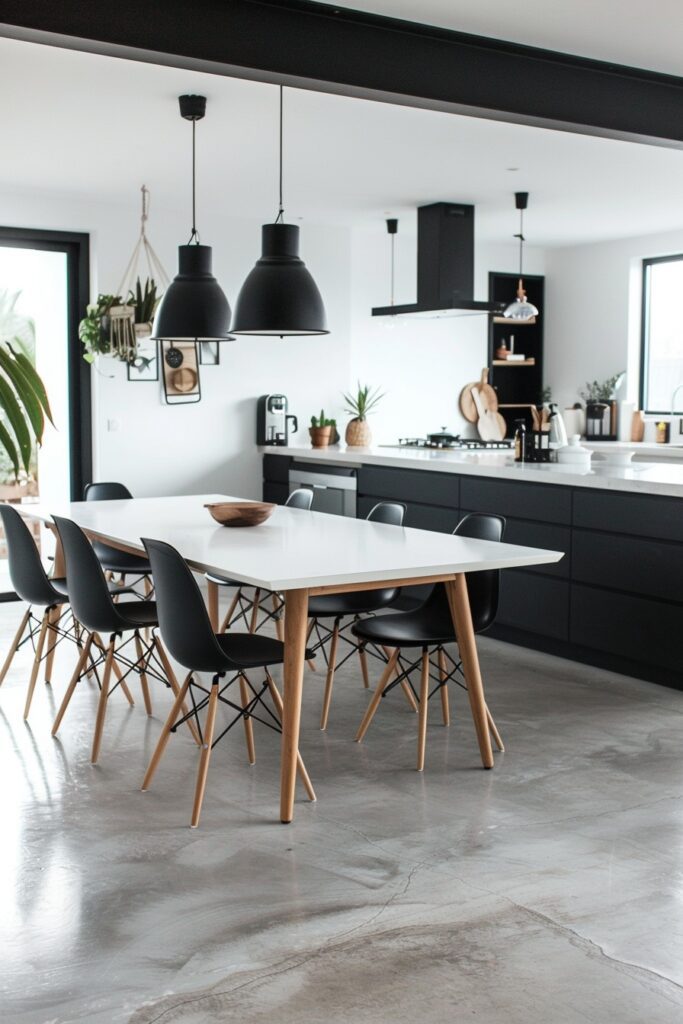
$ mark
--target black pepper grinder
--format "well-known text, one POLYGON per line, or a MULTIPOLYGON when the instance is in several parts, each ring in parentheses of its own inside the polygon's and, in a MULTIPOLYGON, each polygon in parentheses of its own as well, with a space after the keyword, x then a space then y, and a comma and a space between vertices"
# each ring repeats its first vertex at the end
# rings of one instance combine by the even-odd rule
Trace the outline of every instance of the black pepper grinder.
POLYGON ((522 463, 526 461, 526 446, 527 438, 526 425, 524 419, 519 419, 515 421, 516 427, 514 437, 514 462, 522 463))

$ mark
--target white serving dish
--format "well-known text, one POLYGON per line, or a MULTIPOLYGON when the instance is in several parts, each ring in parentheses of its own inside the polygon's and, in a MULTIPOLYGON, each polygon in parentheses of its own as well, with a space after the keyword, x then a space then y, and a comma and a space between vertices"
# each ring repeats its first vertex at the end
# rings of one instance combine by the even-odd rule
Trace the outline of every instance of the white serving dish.
POLYGON ((558 464, 575 466, 577 467, 590 468, 592 452, 580 445, 580 435, 575 434, 571 436, 567 445, 561 448, 557 449, 557 460, 558 464))
POLYGON ((602 464, 613 466, 619 466, 624 467, 629 465, 634 455, 634 451, 621 449, 615 449, 614 451, 602 450, 596 455, 596 464, 598 461, 602 464))

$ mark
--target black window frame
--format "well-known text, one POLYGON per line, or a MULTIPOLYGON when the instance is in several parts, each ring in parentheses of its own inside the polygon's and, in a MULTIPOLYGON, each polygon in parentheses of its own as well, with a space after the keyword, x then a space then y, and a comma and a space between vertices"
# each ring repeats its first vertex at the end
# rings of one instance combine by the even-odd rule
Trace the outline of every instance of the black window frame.
MULTIPOLYGON (((683 262, 683 253, 671 255, 646 258, 642 260, 641 290, 641 316, 640 349, 639 400, 639 404, 644 413, 648 415, 671 415, 671 408, 663 409, 649 409, 646 402, 648 386, 649 356, 649 306, 650 302, 649 293, 649 271, 652 266, 665 263, 683 262)), ((682 403, 682 409, 674 412, 683 414, 683 398, 682 403)))
POLYGON ((0 226, 0 246, 66 253, 67 260, 67 340, 70 459, 70 500, 82 500, 84 485, 92 480, 92 398, 90 365, 83 360, 83 350, 78 334, 78 324, 85 314, 90 292, 90 236, 86 233, 10 227, 0 226))

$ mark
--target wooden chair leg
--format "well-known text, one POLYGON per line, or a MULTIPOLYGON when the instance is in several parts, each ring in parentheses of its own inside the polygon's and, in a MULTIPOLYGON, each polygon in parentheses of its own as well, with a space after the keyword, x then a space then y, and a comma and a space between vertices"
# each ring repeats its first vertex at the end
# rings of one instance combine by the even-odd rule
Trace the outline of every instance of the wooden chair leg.
POLYGON ((422 656, 419 712, 418 731, 417 771, 423 771, 425 758, 426 737, 429 697, 430 665, 429 652, 425 649, 422 656))
MULTIPOLYGON (((303 784, 310 801, 316 801, 317 798, 303 760, 299 751, 297 755, 297 772, 303 784)), ((282 721, 283 705, 282 698, 270 673, 266 669, 266 676, 270 693, 278 715, 282 721)))
POLYGON ((185 698, 193 675, 189 672, 183 684, 178 691, 171 709, 164 725, 141 786, 142 791, 148 790, 164 752, 174 724, 180 715, 185 715, 185 698))
MULTIPOLYGON (((179 691, 178 683, 167 654, 159 637, 155 636, 153 639, 153 644, 163 667, 164 672, 168 680, 175 698, 177 698, 179 691)), ((201 746, 201 741, 195 723, 191 718, 187 718, 186 723, 194 741, 199 746, 201 746)), ((186 717, 190 713, 186 704, 183 700, 180 706, 182 717, 186 717)))
POLYGON ((91 763, 96 764, 98 760, 100 752, 110 684, 112 672, 112 666, 114 659, 115 637, 112 637, 108 646, 102 684, 100 692, 91 756, 91 763))
POLYGON ((60 726, 60 725, 80 677, 88 661, 93 640, 92 634, 89 634, 82 649, 76 666, 53 724, 51 734, 54 738, 60 726))
POLYGON ((143 579, 143 585, 145 596, 149 599, 153 592, 154 588, 149 576, 145 576, 143 579))
POLYGON ((395 649, 390 656, 387 664, 378 682, 375 692, 358 729, 355 739, 356 742, 361 742, 365 735, 373 718, 381 700, 383 692, 395 670, 399 654, 399 650, 395 649))
POLYGON ((501 737, 487 704, 486 711, 489 730, 499 751, 504 752, 505 748, 501 737))
MULTIPOLYGON (((255 748, 253 730, 253 725, 251 717, 245 715, 243 718, 244 729, 249 763, 251 765, 255 764, 255 748)), ((240 674, 239 679, 241 702, 243 709, 247 707, 250 699, 247 684, 244 676, 240 674)))
MULTIPOLYGON (((315 622, 312 618, 309 622, 308 629, 306 637, 306 644, 308 645, 309 640, 314 627, 315 622)), ((317 670, 316 664, 314 659, 307 659, 306 663, 308 667, 311 671, 316 672, 317 670)))
POLYGON ((339 632, 339 624, 335 620, 329 654, 326 680, 323 703, 321 714, 320 729, 324 731, 327 727, 333 687, 339 632))
POLYGON ((209 700, 207 716, 204 731, 204 740, 200 757, 191 822, 191 827, 196 828, 199 822, 204 796, 212 747, 218 701, 218 695, 219 687, 217 681, 212 684, 209 700))
POLYGON ((24 720, 27 720, 29 713, 40 665, 48 627, 49 616, 50 612, 46 609, 42 619, 39 636, 35 651, 34 658, 24 710, 24 720))
POLYGON ((251 634, 255 633, 258 625, 258 615, 260 608, 261 591, 260 588, 255 588, 253 599, 251 619, 250 618, 249 633, 251 634))
POLYGON ((367 655, 364 645, 359 645, 358 653, 360 662, 364 688, 369 689, 370 685, 368 672, 367 655))
POLYGON ((218 632, 222 633, 226 631, 228 628, 241 594, 241 588, 237 588, 235 594, 218 632))
POLYGON ((138 668, 145 707, 147 715, 151 717, 153 713, 148 681, 147 675, 145 669, 145 663, 141 640, 136 630, 134 637, 136 652, 138 668))
POLYGON ((445 727, 450 725, 450 713, 449 702, 448 685, 446 681, 448 674, 445 657, 443 650, 439 648, 438 657, 439 674, 442 684, 440 690, 443 723, 445 727))
MULTIPOLYGON (((133 697, 124 679, 116 658, 114 658, 112 665, 112 670, 114 674, 119 682, 120 687, 130 706, 133 707, 135 704, 133 697)), ((99 634, 94 634, 94 642, 102 654, 106 654, 106 649, 99 634)))
POLYGON ((25 613, 21 620, 20 624, 17 630, 0 673, 0 687, 6 676, 29 620, 31 612, 29 608, 25 613))
POLYGON ((284 642, 284 636, 283 623, 278 613, 280 608, 280 601, 277 594, 273 593, 271 596, 271 603, 275 617, 274 619, 277 638, 280 642, 284 642))
POLYGON ((59 635, 54 628, 60 620, 63 605, 59 605, 52 609, 48 618, 48 631, 46 637, 46 651, 44 680, 47 685, 51 685, 51 677, 57 644, 59 639, 59 635))
MULTIPOLYGON (((407 680, 402 680, 399 685, 409 705, 414 713, 418 713, 418 704, 415 698, 412 690, 407 680)), ((383 646, 382 649, 388 661, 391 657, 392 653, 391 649, 383 646)), ((401 669, 399 664, 397 662, 395 670, 397 677, 401 675, 401 669)))

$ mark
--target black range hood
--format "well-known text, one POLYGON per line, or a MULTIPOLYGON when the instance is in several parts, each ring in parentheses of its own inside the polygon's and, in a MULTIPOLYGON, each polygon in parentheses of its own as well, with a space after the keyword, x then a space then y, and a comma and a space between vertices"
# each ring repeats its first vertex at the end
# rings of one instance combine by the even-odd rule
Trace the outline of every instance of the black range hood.
POLYGON ((372 309, 372 316, 401 316, 427 319, 468 315, 501 314, 506 304, 474 300, 474 205, 440 202, 418 207, 417 303, 376 307, 372 309))

